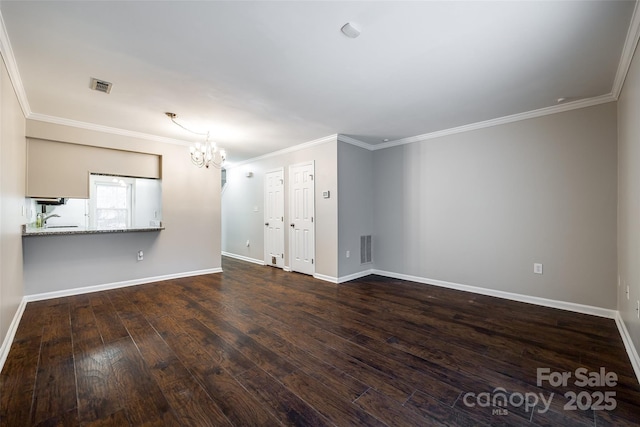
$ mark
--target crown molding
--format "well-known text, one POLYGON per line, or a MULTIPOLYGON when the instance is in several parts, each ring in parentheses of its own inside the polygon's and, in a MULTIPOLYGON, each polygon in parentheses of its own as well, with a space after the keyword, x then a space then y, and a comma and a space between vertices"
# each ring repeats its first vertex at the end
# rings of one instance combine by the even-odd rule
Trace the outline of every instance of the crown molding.
POLYGON ((616 100, 617 100, 621 92, 627 75, 631 65, 632 60, 640 38, 640 6, 638 2, 636 2, 625 41, 612 89, 612 93, 616 100))
POLYGON ((640 2, 636 2, 613 84, 611 93, 595 97, 587 98, 559 105, 552 106, 526 112, 443 130, 395 140, 380 144, 370 145, 343 135, 339 135, 339 140, 373 151, 397 146, 475 130, 543 116, 593 106, 618 100, 621 92, 640 38, 640 2))
POLYGON ((501 125, 562 112, 589 107, 609 102, 616 101, 616 98, 611 94, 601 96, 583 99, 567 103, 502 117, 452 128, 400 139, 372 146, 372 150, 378 150, 446 136, 501 125))
POLYGON ((0 10, 0 52, 5 63, 14 90, 23 113, 26 119, 90 130, 106 133, 129 137, 165 143, 180 145, 189 145, 189 142, 149 134, 105 126, 36 113, 32 113, 11 45, 4 20, 0 10))
MULTIPOLYGON (((296 151, 334 140, 348 143, 367 150, 374 151, 480 129, 577 109, 593 106, 617 100, 620 94, 637 46, 640 39, 640 4, 636 2, 618 66, 611 93, 606 95, 585 99, 494 119, 400 139, 378 144, 368 144, 346 135, 336 134, 300 144, 227 166, 231 168, 263 159, 296 151)), ((4 60, 15 92, 24 115, 28 119, 135 138, 178 145, 189 145, 189 142, 149 134, 45 115, 32 112, 30 108, 14 55, 1 11, 0 12, 0 52, 4 60)))
POLYGON ((370 151, 374 151, 373 150, 374 145, 370 144, 348 136, 342 134, 338 134, 338 141, 339 141, 353 145, 370 151))
POLYGON ((303 143, 263 155, 249 159, 239 162, 225 165, 225 169, 232 169, 239 166, 255 162, 261 160, 273 157, 278 156, 297 151, 315 146, 321 144, 329 142, 333 142, 338 140, 338 134, 333 134, 331 135, 314 140, 303 143))
MULTIPOLYGON (((327 142, 339 141, 351 144, 370 151, 374 151, 383 149, 471 131, 553 114, 597 105, 618 100, 612 93, 602 96, 584 99, 531 111, 448 129, 395 140, 380 144, 368 144, 354 138, 340 134, 334 134, 246 160, 228 165, 224 168, 229 169, 260 160, 297 151, 327 142)), ((189 146, 189 142, 149 134, 110 127, 35 113, 29 113, 27 119, 79 128, 123 136, 179 145, 189 146)))
POLYGON ((26 118, 31 120, 55 124, 94 131, 122 136, 177 145, 188 146, 189 142, 145 133, 127 130, 100 125, 58 117, 35 113, 30 113, 26 118))
POLYGON ((19 73, 18 68, 9 38, 1 11, 0 12, 0 52, 4 60, 6 67, 20 106, 25 117, 29 116, 31 112, 25 90, 19 73))

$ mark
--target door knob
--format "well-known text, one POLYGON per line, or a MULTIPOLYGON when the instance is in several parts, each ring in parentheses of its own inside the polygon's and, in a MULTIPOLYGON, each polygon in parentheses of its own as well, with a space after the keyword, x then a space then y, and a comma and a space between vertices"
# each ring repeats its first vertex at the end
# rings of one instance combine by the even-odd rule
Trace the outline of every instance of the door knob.
POLYGON ((267 222, 266 221, 265 226, 269 226, 269 223, 267 222))
POLYGON ((290 227, 294 228, 296 226, 294 225, 296 224, 292 223, 291 222, 290 227))

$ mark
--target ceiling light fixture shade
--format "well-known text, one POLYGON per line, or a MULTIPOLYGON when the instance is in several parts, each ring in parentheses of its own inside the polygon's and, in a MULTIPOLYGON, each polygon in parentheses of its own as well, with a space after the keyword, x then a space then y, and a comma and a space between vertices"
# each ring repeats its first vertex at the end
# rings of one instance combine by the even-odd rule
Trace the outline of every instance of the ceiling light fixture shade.
POLYGON ((217 168, 222 168, 226 160, 226 151, 217 147, 215 143, 210 141, 210 132, 202 133, 196 132, 184 126, 176 121, 177 116, 175 113, 168 112, 164 113, 170 118, 173 123, 185 130, 196 135, 205 136, 206 138, 204 143, 198 142, 195 143, 190 146, 190 155, 192 163, 200 168, 204 166, 204 167, 208 168, 212 165, 217 168))
POLYGON ((350 38, 356 38, 360 35, 361 31, 355 26, 351 23, 347 23, 341 28, 341 32, 350 38))
POLYGON ((226 159, 226 153, 224 149, 218 149, 215 143, 208 140, 204 143, 196 143, 190 146, 190 154, 192 163, 199 167, 205 166, 207 169, 211 165, 217 168, 222 168, 226 159))

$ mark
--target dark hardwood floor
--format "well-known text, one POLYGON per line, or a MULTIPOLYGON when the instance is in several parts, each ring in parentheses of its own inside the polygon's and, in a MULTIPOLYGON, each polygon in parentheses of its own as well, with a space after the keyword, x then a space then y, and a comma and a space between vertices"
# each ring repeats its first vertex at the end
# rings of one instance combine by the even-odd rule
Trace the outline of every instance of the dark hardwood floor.
POLYGON ((613 320, 600 318, 371 275, 339 286, 305 276, 224 258, 224 273, 168 281, 28 304, 0 378, 0 425, 5 426, 54 425, 120 426, 129 425, 223 426, 324 425, 446 425, 637 426, 640 419, 640 389, 613 320), (616 382, 580 387, 581 366, 593 380, 602 369, 617 374, 616 382), (552 381, 558 378, 554 373, 571 373, 565 384, 537 383, 537 368, 547 368, 552 381))

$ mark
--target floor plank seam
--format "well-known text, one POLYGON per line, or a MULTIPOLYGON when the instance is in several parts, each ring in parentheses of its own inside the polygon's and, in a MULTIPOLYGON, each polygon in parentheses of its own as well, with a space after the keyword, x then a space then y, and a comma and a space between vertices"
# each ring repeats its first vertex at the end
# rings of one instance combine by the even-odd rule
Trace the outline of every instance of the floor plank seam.
POLYGON ((373 388, 371 387, 369 387, 355 399, 350 403, 352 403, 354 404, 370 390, 373 388))

